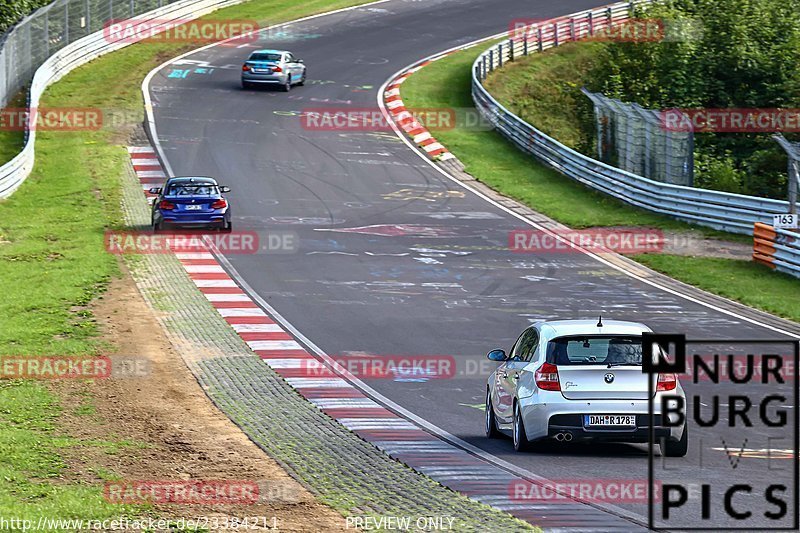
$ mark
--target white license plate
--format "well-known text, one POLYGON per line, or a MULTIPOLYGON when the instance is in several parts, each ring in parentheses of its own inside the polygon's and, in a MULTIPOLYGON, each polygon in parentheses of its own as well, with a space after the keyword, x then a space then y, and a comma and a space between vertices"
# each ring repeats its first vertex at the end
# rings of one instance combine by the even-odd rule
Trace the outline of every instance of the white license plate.
POLYGON ((186 205, 186 210, 202 210, 204 206, 200 205, 186 205))
POLYGON ((586 426, 613 426, 636 427, 636 419, 635 415, 585 415, 584 420, 586 426))
POLYGON ((272 71, 272 69, 266 69, 254 68, 251 70, 255 73, 271 73, 272 71))

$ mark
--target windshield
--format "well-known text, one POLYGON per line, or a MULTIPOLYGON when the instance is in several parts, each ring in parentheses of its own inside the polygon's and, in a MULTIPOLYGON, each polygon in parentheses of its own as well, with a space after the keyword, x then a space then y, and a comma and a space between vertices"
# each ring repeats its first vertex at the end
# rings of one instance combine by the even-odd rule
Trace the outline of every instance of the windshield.
POLYGON ((270 61, 277 62, 281 60, 281 54, 271 53, 253 53, 249 58, 250 61, 270 61))
POLYGON ((571 336, 558 338, 549 342, 547 350, 547 362, 560 366, 577 365, 622 365, 627 364, 642 365, 642 338, 637 336, 571 336))
POLYGON ((208 184, 174 184, 169 187, 166 194, 168 196, 209 196, 218 194, 216 186, 208 184))

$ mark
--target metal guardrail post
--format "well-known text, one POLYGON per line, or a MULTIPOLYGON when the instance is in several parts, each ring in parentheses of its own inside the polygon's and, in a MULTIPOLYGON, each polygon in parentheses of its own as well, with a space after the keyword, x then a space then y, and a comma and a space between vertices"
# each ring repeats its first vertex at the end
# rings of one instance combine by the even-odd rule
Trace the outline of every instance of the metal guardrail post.
POLYGON ((789 204, 789 213, 797 213, 798 182, 800 179, 800 143, 794 143, 789 141, 781 134, 776 134, 771 137, 783 148, 787 155, 788 159, 788 190, 787 192, 789 204))
POLYGON ((49 13, 47 13, 44 18, 44 39, 46 54, 44 55, 48 58, 50 54, 49 51, 50 46, 49 31, 49 13))
POLYGON ((789 212, 795 214, 797 213, 798 180, 800 179, 800 166, 797 159, 791 159, 789 163, 790 168, 788 190, 789 212))
POLYGON ((523 52, 524 56, 528 56, 529 55, 528 50, 528 40, 527 31, 526 33, 523 40, 523 52))
POLYGON ((502 43, 498 43, 498 68, 501 68, 503 65, 503 45, 502 43))
POLYGON ((554 38, 554 42, 553 46, 555 47, 559 46, 559 39, 558 34, 559 36, 559 31, 558 22, 554 22, 553 25, 554 38))
POLYGON ((538 46, 539 52, 543 52, 543 35, 541 26, 539 26, 538 28, 537 26, 538 46))
POLYGON ((588 27, 589 32, 589 36, 594 36, 594 28, 593 13, 591 10, 588 14, 588 23, 589 29, 588 27))
POLYGON ((509 61, 514 61, 514 42, 512 37, 510 40, 509 38, 509 52, 510 58, 509 56, 509 61))
POLYGON ((493 71, 494 67, 494 49, 491 49, 489 53, 489 70, 490 74, 493 71))

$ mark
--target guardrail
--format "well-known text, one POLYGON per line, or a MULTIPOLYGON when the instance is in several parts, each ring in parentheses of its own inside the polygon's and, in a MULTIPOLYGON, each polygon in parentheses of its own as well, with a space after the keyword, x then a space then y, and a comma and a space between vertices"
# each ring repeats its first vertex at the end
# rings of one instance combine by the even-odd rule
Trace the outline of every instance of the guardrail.
MULTIPOLYGON (((0 102, 5 104, 11 96, 25 84, 34 70, 28 97, 28 110, 38 108, 41 96, 46 88, 74 69, 100 56, 132 44, 144 37, 120 36, 115 39, 110 32, 105 32, 101 29, 87 35, 73 32, 72 36, 83 35, 71 42, 69 29, 71 20, 65 1, 58 1, 42 8, 25 19, 5 35, 0 50, 0 102), (58 34, 45 31, 47 55, 40 57, 33 53, 32 35, 34 27, 48 26, 50 12, 60 7, 64 9, 64 24, 58 34), (20 54, 27 50, 28 55, 20 54)), ((162 31, 173 22, 192 20, 221 8, 239 3, 244 0, 183 0, 169 3, 165 0, 131 0, 123 2, 108 0, 106 14, 95 18, 90 26, 101 28, 109 21, 129 17, 125 20, 141 22, 153 21, 149 35, 162 31), (149 6, 157 5, 166 4, 135 16, 130 15, 149 6), (122 10, 113 8, 122 5, 122 10)), ((34 164, 35 128, 26 132, 25 143, 21 152, 10 161, 0 167, 0 199, 10 196, 30 174, 34 164)), ((87 13, 90 8, 89 2, 85 2, 87 13)), ((101 3, 93 2, 93 6, 98 7, 101 3)))
POLYGON ((491 47, 478 57, 472 66, 472 97, 476 107, 484 118, 520 149, 532 155, 545 164, 573 179, 637 207, 663 214, 685 221, 735 233, 752 234, 754 222, 771 222, 774 214, 788 213, 789 202, 658 182, 608 165, 569 148, 524 121, 499 103, 483 86, 482 82, 490 72, 521 56, 543 51, 569 41, 578 40, 628 20, 633 6, 646 1, 622 2, 539 23, 514 32, 508 39, 491 47))
POLYGON ((796 277, 800 277, 800 233, 788 230, 775 228, 767 224, 755 223, 753 232, 754 240, 753 260, 757 262, 796 277))

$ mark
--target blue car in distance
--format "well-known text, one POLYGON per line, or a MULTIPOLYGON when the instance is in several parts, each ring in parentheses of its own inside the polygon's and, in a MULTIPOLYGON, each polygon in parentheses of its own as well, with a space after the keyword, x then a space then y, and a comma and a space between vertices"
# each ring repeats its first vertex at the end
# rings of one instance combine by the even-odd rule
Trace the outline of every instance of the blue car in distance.
POLYGON ((232 229, 230 204, 221 194, 231 192, 229 187, 218 185, 215 179, 208 177, 173 177, 168 179, 163 187, 149 189, 150 193, 158 195, 153 201, 152 218, 153 230, 157 232, 170 228, 186 228, 215 229, 229 233, 232 229))

